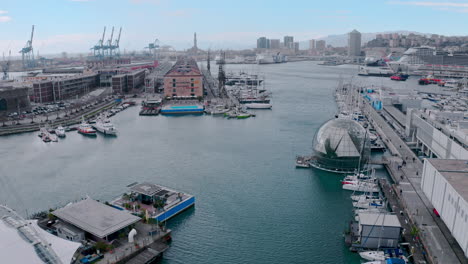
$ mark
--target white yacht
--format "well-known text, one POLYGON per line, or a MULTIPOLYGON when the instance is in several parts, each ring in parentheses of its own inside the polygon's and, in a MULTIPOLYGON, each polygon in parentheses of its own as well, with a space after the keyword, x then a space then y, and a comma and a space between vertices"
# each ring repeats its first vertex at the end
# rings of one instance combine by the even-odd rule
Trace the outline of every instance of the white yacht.
POLYGON ((354 181, 356 182, 350 182, 346 184, 343 184, 342 187, 344 190, 348 190, 357 192, 361 192, 370 193, 379 192, 379 189, 377 185, 378 184, 372 183, 358 181, 354 181))
POLYGON ((95 125, 94 123, 94 128, 105 135, 109 135, 116 136, 117 134, 117 130, 114 126, 110 121, 110 120, 102 116, 97 119, 95 125))
POLYGON ((365 201, 360 201, 354 202, 352 203, 354 208, 361 209, 379 208, 383 208, 384 207, 384 203, 382 200, 378 199, 373 199, 375 200, 365 201))
POLYGON ((363 259, 371 261, 382 261, 386 259, 386 257, 384 251, 362 251, 364 252, 360 252, 359 254, 363 259))
POLYGON ((66 135, 65 129, 61 126, 58 126, 55 130, 55 134, 59 137, 65 137, 66 135))
POLYGON ((271 109, 272 107, 272 105, 268 103, 246 103, 248 104, 243 104, 245 105, 247 109, 271 109))

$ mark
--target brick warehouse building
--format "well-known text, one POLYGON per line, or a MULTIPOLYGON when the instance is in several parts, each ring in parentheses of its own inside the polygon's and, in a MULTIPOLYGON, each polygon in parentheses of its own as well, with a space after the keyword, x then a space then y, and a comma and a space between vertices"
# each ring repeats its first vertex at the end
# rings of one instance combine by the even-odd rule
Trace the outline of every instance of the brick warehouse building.
POLYGON ((203 83, 202 79, 203 77, 200 71, 196 62, 193 58, 182 57, 178 59, 174 66, 168 71, 164 77, 164 96, 171 98, 194 98, 203 96, 203 83))

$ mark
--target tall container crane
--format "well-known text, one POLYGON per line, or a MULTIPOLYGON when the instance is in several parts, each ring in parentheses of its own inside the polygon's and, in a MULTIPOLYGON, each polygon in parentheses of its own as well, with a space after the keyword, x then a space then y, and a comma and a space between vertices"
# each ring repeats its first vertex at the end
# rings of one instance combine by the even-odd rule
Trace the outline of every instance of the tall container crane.
POLYGON ((105 37, 106 27, 104 27, 104 32, 103 30, 102 38, 97 41, 99 42, 90 49, 93 50, 94 57, 102 57, 104 56, 103 51, 104 37, 105 37))
POLYGON ((112 27, 111 34, 110 38, 107 40, 107 44, 104 47, 105 55, 107 54, 108 57, 112 57, 112 47, 111 49, 113 37, 114 31, 114 27, 112 27))
POLYGON ((33 43, 34 29, 34 25, 32 25, 32 28, 30 40, 27 41, 25 47, 18 52, 22 54, 22 63, 24 68, 30 68, 35 67, 34 55, 32 43, 33 43))
POLYGON ((119 33, 117 38, 115 39, 114 43, 111 42, 110 46, 111 56, 119 57, 120 55, 120 51, 119 47, 121 34, 122 30, 122 27, 120 27, 119 33))

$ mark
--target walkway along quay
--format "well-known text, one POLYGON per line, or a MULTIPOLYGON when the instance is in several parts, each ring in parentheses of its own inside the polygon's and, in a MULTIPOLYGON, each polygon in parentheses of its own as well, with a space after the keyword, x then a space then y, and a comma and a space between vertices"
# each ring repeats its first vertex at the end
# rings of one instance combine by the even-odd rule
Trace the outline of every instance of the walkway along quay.
POLYGON ((393 199, 398 203, 393 205, 402 208, 402 212, 417 229, 416 229, 420 239, 417 244, 421 243, 427 258, 432 263, 468 263, 461 249, 445 225, 432 211, 433 207, 421 189, 422 162, 419 159, 397 133, 381 115, 381 113, 374 109, 368 102, 361 98, 361 104, 363 112, 382 138, 390 153, 395 157, 390 163, 385 165, 396 184, 392 187, 394 192, 398 194, 398 199, 393 199))
POLYGON ((6 126, 0 126, 0 136, 20 133, 38 131, 42 125, 46 125, 52 127, 56 127, 60 125, 64 126, 68 126, 80 123, 82 119, 82 117, 89 118, 117 104, 118 103, 113 100, 109 102, 103 102, 90 109, 85 109, 81 111, 77 112, 70 116, 52 120, 45 120, 42 122, 38 122, 23 124, 14 124, 6 126))

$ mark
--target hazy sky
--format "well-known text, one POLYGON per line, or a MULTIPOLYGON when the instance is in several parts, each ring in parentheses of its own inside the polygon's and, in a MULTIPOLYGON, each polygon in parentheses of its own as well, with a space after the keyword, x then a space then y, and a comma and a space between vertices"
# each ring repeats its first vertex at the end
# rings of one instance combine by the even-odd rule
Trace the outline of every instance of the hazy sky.
POLYGON ((132 50, 140 50, 157 37, 161 44, 172 45, 178 49, 185 49, 191 47, 193 42, 193 32, 197 31, 200 48, 251 48, 255 46, 257 37, 281 38, 285 35, 293 35, 297 41, 301 41, 325 36, 329 34, 343 34, 355 28, 362 32, 377 32, 397 30, 407 30, 448 35, 468 35, 468 0, 404 1, 360 0, 330 0, 326 1, 306 0, 220 0, 54 0, 0 0, 0 53, 11 49, 14 54, 21 49, 29 38, 32 24, 36 26, 33 47, 42 54, 66 52, 88 52, 90 47, 96 44, 102 33, 103 27, 107 26, 106 39, 110 36, 110 28, 122 26, 121 49, 132 50))

